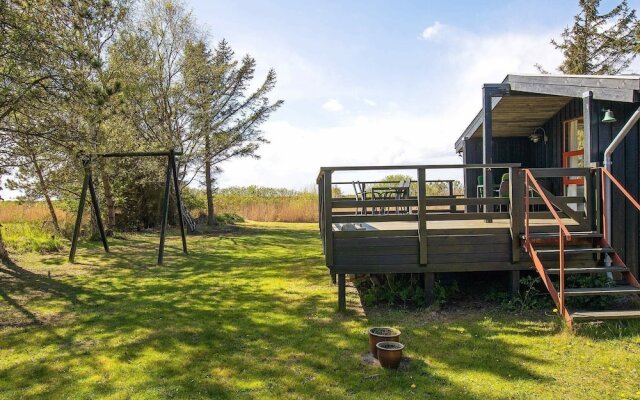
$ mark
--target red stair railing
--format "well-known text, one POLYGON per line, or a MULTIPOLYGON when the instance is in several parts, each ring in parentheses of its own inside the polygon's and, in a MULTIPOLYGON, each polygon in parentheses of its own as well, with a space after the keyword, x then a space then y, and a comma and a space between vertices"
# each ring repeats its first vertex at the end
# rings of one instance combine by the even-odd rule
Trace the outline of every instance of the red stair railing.
MULTIPOLYGON (((525 173, 525 247, 531 255, 535 252, 531 243, 530 238, 529 220, 530 206, 529 196, 530 184, 535 188, 554 218, 559 228, 559 274, 560 282, 558 304, 559 312, 566 320, 569 316, 566 312, 564 290, 565 292, 565 256, 564 252, 565 246, 565 239, 571 241, 572 237, 566 226, 560 218, 553 205, 544 193, 539 184, 529 169, 524 169, 525 173)), ((536 263, 536 267, 543 278, 545 273, 541 266, 536 263)), ((549 289, 550 282, 544 281, 549 289)), ((538 258, 537 254, 534 260, 538 258)))

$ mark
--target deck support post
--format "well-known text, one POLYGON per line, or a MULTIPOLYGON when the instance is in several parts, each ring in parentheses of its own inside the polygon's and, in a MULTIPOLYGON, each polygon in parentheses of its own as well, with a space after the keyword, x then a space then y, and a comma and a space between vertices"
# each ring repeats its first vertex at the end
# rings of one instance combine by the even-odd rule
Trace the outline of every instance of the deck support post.
POLYGON ((512 297, 515 297, 519 295, 520 283, 520 271, 518 270, 513 270, 509 272, 509 291, 512 297))
POLYGON ((346 311, 346 275, 343 273, 340 274, 338 274, 338 309, 341 313, 342 312, 346 311))
POLYGON ((423 275, 423 285, 425 297, 425 302, 428 307, 433 303, 434 299, 435 277, 435 273, 431 272, 425 272, 423 275))

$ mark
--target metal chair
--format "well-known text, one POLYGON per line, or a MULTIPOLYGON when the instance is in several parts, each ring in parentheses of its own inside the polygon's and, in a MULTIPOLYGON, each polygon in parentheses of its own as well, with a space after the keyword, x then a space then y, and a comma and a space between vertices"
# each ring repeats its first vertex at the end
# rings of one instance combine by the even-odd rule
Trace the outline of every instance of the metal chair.
MULTIPOLYGON (((354 190, 355 196, 355 200, 358 201, 362 201, 366 200, 366 192, 364 189, 364 185, 359 181, 352 182, 352 183, 354 190)), ((357 216, 359 212, 359 210, 361 215, 366 215, 367 211, 365 206, 361 207, 356 207, 356 214, 357 216)))

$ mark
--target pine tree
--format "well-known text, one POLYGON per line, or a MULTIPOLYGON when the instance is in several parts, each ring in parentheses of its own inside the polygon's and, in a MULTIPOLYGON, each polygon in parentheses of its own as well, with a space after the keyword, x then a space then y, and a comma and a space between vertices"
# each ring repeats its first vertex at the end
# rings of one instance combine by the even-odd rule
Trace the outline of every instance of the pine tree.
MULTIPOLYGON (((625 71, 636 56, 638 51, 638 21, 635 10, 631 10, 625 0, 608 12, 604 13, 599 13, 600 0, 579 0, 580 11, 574 18, 574 24, 563 31, 560 40, 551 39, 551 44, 564 55, 564 60, 557 69, 564 74, 589 75, 614 75, 625 71)), ((537 67, 542 71, 542 67, 537 67)))
POLYGON ((196 170, 204 170, 204 181, 207 197, 207 225, 216 225, 213 197, 215 175, 221 171, 220 163, 233 158, 244 157, 258 158, 257 151, 261 144, 268 142, 259 127, 283 104, 282 100, 271 102, 268 96, 276 84, 276 75, 273 69, 269 70, 263 82, 252 93, 249 89, 255 77, 256 60, 248 55, 238 60, 227 41, 222 39, 214 50, 210 51, 202 40, 187 45, 184 68, 185 81, 189 94, 189 112, 193 137, 200 144, 198 157, 194 158, 196 170))

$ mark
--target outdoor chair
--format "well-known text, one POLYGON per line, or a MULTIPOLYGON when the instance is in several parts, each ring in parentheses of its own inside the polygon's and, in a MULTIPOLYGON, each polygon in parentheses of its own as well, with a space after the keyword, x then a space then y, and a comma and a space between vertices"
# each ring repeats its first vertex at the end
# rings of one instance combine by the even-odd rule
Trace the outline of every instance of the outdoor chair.
MULTIPOLYGON (((408 199, 410 194, 410 190, 411 180, 404 180, 399 182, 399 189, 396 193, 396 198, 397 200, 402 199, 408 199)), ((402 207, 400 210, 404 213, 410 213, 410 207, 406 206, 407 207, 402 207)), ((396 213, 398 213, 398 207, 396 207, 396 213)))
MULTIPOLYGON (((356 181, 352 182, 354 190, 355 196, 355 200, 358 201, 362 201, 366 200, 366 193, 364 184, 363 184, 359 181, 356 181)), ((364 207, 357 207, 356 210, 356 214, 357 216, 360 210, 360 214, 365 215, 367 212, 366 206, 362 206, 364 207)))
MULTIPOLYGON (((509 183, 508 174, 506 174, 506 181, 504 175, 499 187, 498 192, 498 197, 501 198, 510 198, 509 187, 509 183)), ((509 205, 507 204, 500 204, 499 207, 499 211, 501 212, 503 211, 503 207, 505 207, 507 212, 509 211, 509 205)))

